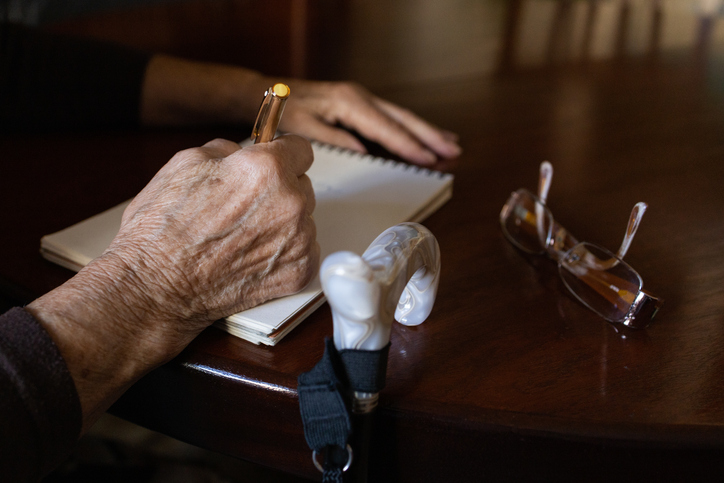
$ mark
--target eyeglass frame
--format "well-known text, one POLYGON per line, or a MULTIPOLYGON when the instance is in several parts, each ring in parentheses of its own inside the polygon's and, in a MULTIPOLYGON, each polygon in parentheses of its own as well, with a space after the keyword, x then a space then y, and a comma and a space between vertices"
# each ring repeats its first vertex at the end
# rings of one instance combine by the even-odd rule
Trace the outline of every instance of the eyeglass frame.
POLYGON ((636 270, 623 260, 638 229, 641 220, 647 208, 647 204, 639 201, 632 209, 625 235, 619 250, 615 255, 605 248, 589 242, 580 242, 566 229, 556 221, 546 203, 547 197, 552 180, 553 170, 551 162, 545 161, 540 164, 539 176, 538 197, 523 188, 513 192, 500 211, 500 221, 502 230, 509 242, 526 253, 539 255, 544 254, 558 263, 559 272, 568 269, 562 264, 576 248, 582 245, 589 245, 612 256, 604 266, 590 268, 602 272, 620 263, 629 268, 640 282, 638 291, 627 312, 620 320, 609 318, 592 307, 563 280, 567 289, 585 306, 609 322, 621 323, 629 328, 644 328, 654 318, 664 301, 643 288, 643 280, 636 270), (524 195, 535 201, 536 225, 541 250, 533 251, 521 244, 507 231, 505 223, 512 199, 524 195), (544 229, 543 216, 544 212, 550 221, 548 230, 544 229))

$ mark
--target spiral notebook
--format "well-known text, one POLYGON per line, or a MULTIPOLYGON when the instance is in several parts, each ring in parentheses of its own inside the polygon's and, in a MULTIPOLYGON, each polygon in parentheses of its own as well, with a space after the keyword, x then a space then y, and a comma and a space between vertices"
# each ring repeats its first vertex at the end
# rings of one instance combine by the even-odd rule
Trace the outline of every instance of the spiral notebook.
MULTIPOLYGON (((407 221, 421 222, 443 205, 452 196, 453 176, 381 158, 365 155, 318 143, 313 143, 315 161, 307 174, 312 181, 316 198, 315 219, 322 260, 328 255, 337 251, 346 250, 361 254, 382 231, 396 224, 407 221)), ((233 335, 257 344, 275 345, 287 334, 325 301, 318 276, 302 291, 293 295, 276 299, 218 321, 215 325, 233 335)), ((77 271, 103 252, 118 232, 123 211, 131 200, 58 232, 44 236, 41 240, 41 254, 47 259, 72 270, 77 271)))

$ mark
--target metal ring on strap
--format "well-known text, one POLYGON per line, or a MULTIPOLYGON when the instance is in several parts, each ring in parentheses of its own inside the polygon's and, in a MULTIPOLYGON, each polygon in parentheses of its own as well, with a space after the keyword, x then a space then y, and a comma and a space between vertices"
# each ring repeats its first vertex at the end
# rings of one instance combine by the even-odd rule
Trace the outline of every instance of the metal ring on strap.
MULTIPOLYGON (((353 452, 351 446, 347 443, 346 447, 348 454, 348 459, 346 463, 342 469, 343 472, 346 472, 350 467, 352 463, 353 457, 353 452)), ((313 462, 315 466, 320 472, 324 473, 324 469, 317 459, 317 451, 313 450, 312 456, 313 462)))

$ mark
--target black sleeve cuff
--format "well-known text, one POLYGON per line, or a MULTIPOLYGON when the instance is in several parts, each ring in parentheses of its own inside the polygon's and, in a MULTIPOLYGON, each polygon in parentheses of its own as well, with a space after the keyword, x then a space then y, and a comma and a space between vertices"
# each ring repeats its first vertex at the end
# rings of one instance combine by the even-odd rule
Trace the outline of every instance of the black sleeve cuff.
POLYGON ((82 423, 81 406, 74 383, 60 352, 48 333, 28 312, 21 308, 14 308, 0 316, 0 429, 0 471, 3 481, 35 481, 49 472, 64 460, 70 453, 78 439, 82 423))

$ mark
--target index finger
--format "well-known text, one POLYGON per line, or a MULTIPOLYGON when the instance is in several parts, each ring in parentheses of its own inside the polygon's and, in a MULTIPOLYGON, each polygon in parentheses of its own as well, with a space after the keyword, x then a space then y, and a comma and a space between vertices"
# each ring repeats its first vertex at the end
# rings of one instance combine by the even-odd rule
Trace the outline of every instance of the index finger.
POLYGON ((457 135, 434 126, 408 110, 380 98, 373 98, 373 102, 384 112, 399 123, 404 126, 420 141, 444 158, 453 158, 461 155, 461 149, 457 143, 457 135))
POLYGON ((296 135, 288 134, 276 138, 268 143, 256 144, 243 149, 248 150, 266 150, 272 153, 283 162, 284 167, 298 177, 303 176, 313 163, 314 155, 310 141, 300 136, 296 135))
POLYGON ((354 103, 354 109, 347 110, 339 119, 344 126, 355 130, 367 139, 378 143, 390 151, 416 164, 431 165, 437 160, 436 154, 417 139, 411 131, 405 126, 382 110, 375 104, 372 98, 358 96, 348 100, 354 103))
POLYGON ((211 157, 223 158, 241 149, 241 147, 238 143, 224 139, 217 138, 204 144, 201 149, 211 157))

